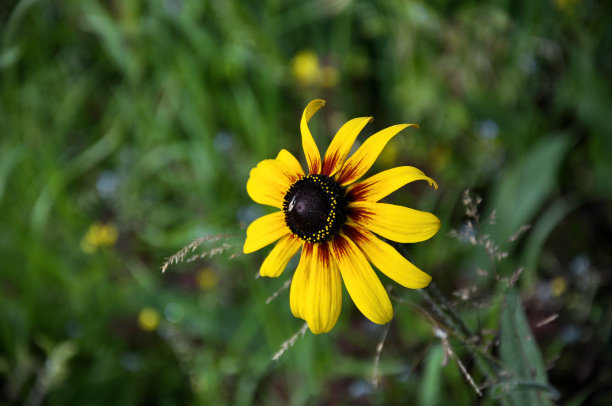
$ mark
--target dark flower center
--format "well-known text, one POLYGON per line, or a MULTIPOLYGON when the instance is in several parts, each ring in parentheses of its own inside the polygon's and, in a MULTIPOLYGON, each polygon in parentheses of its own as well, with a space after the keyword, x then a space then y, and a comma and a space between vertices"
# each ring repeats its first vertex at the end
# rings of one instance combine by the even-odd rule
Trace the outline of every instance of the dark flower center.
POLYGON ((347 218, 346 211, 347 202, 345 198, 346 189, 326 175, 307 175, 292 184, 284 198, 283 207, 286 224, 293 233, 306 242, 315 243, 329 240, 339 233, 347 218))

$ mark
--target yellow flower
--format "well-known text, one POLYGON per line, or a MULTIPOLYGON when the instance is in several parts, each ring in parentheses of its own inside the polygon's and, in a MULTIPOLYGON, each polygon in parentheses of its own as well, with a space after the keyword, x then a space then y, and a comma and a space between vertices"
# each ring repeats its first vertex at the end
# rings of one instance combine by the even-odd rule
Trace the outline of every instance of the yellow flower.
POLYGON ((118 230, 115 224, 111 223, 103 224, 95 221, 89 228, 86 234, 81 241, 81 249, 85 252, 90 254, 95 252, 98 247, 114 245, 118 237, 118 230))
POLYGON ((305 87, 312 86, 317 86, 325 88, 333 88, 338 84, 340 75, 338 69, 332 65, 322 65, 317 54, 311 50, 302 50, 296 54, 291 63, 293 77, 300 85, 305 87))
POLYGON ((293 278, 290 291, 290 306, 294 316, 305 320, 314 334, 331 331, 339 317, 342 298, 341 279, 358 309, 374 323, 385 324, 391 320, 393 312, 388 295, 370 264, 401 285, 413 289, 423 288, 429 284, 431 277, 406 260, 395 248, 378 238, 374 233, 390 240, 402 243, 412 243, 427 240, 438 231, 441 222, 433 214, 391 204, 379 203, 380 200, 409 182, 422 179, 437 188, 437 184, 418 169, 407 166, 392 168, 357 182, 371 167, 388 141, 403 129, 417 126, 413 124, 395 125, 382 130, 368 138, 354 154, 347 159, 350 150, 360 131, 371 121, 371 117, 356 118, 347 122, 338 131, 322 159, 308 126, 309 120, 326 102, 319 99, 309 103, 303 113, 300 128, 309 174, 305 174, 298 160, 288 151, 282 149, 276 158, 262 161, 251 171, 246 190, 254 202, 275 207, 281 210, 257 219, 249 225, 243 251, 250 254, 279 240, 261 265, 260 275, 270 277, 278 277, 294 254, 301 250, 301 257, 293 278))
POLYGON ((567 283, 566 279, 562 276, 557 276, 550 282, 550 286, 552 293, 553 297, 558 297, 562 295, 567 289, 567 283))
POLYGON ((209 268, 204 268, 197 273, 196 278, 199 288, 204 291, 208 291, 214 289, 218 284, 219 278, 215 271, 209 268))
POLYGON ((159 313, 154 309, 149 307, 145 307, 139 312, 138 319, 138 323, 141 328, 145 331, 154 331, 159 324, 161 318, 159 313))
POLYGON ((318 56, 313 50, 302 50, 292 59, 292 72, 294 77, 301 85, 306 86, 314 84, 320 80, 320 75, 321 75, 318 56))

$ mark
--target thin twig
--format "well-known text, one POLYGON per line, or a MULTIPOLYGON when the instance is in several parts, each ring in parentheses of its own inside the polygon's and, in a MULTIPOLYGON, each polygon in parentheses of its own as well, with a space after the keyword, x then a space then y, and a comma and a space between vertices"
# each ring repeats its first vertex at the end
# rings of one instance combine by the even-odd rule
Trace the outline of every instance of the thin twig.
POLYGON ((308 328, 307 323, 304 323, 300 329, 292 336, 287 340, 281 344, 279 351, 273 355, 272 360, 276 361, 290 348, 294 345, 297 340, 304 335, 308 328))
POLYGON ((379 365, 381 353, 385 342, 389 332, 391 325, 390 321, 386 326, 377 345, 373 368, 372 381, 374 388, 378 388, 379 379, 380 375, 379 374, 379 365))
POLYGON ((473 337, 474 335, 470 328, 468 327, 457 313, 450 302, 441 292, 434 283, 431 283, 427 288, 419 290, 425 298, 432 306, 432 307, 437 314, 447 321, 448 324, 463 335, 467 339, 473 337))
POLYGON ((185 260, 185 262, 189 263, 197 260, 202 259, 208 256, 209 258, 222 253, 226 250, 232 247, 232 245, 225 243, 224 242, 221 246, 213 248, 200 254, 193 255, 185 260))
MULTIPOLYGON (((479 396, 482 396, 482 393, 465 367, 459 358, 453 350, 448 339, 448 335, 446 331, 442 329, 436 327, 434 330, 434 335, 440 339, 444 350, 445 360, 449 357, 455 360, 460 370, 464 377, 472 387, 479 396)), ((445 361, 442 365, 446 365, 445 361)))
POLYGON ((560 314, 556 313, 536 323, 535 327, 538 328, 539 328, 552 322, 558 318, 560 314))
MULTIPOLYGON (((390 297, 400 303, 412 307, 418 314, 422 316, 435 328, 442 328, 450 335, 465 345, 468 351, 475 351, 472 354, 476 360, 478 365, 483 362, 476 355, 482 356, 490 363, 500 368, 504 368, 503 363, 476 345, 474 341, 467 338, 461 333, 455 329, 453 329, 451 325, 446 324, 445 320, 440 321, 433 316, 427 309, 412 303, 406 301, 400 297, 391 294, 390 297)), ((487 366, 480 365, 483 373, 484 374, 492 379, 496 377, 496 374, 487 366)), ((491 334, 491 331, 486 331, 486 333, 491 334)))
MULTIPOLYGON (((220 234, 217 235, 201 237, 193 241, 175 254, 168 258, 167 258, 161 268, 163 274, 170 265, 176 264, 183 261, 188 253, 193 252, 197 247, 206 242, 217 241, 231 237, 231 235, 227 234, 220 234)), ((213 255, 212 252, 219 247, 211 249, 211 251, 200 255, 203 257, 208 254, 213 255)), ((189 262, 198 258, 197 254, 196 256, 192 256, 189 260, 189 262)))
POLYGON ((514 234, 509 237, 508 241, 513 242, 520 238, 520 236, 530 229, 531 227, 531 225, 522 225, 514 234))
POLYGON ((288 279, 283 285, 283 286, 276 291, 269 297, 266 300, 266 305, 273 301, 275 298, 279 296, 279 294, 290 287, 292 279, 288 279))

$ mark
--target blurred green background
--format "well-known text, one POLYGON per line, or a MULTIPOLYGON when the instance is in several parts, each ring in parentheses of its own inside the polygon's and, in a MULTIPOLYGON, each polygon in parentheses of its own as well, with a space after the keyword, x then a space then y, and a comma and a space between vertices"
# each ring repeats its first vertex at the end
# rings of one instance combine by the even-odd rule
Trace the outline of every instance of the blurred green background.
POLYGON ((245 186, 250 168, 286 147, 303 161, 298 126, 302 110, 312 98, 325 98, 329 104, 313 119, 311 128, 322 151, 343 122, 356 116, 375 116, 361 137, 400 122, 419 122, 421 129, 405 131, 388 145, 372 172, 397 165, 417 166, 439 182, 439 191, 411 184, 388 200, 439 215, 443 228, 432 240, 406 247, 412 260, 430 275, 472 329, 488 334, 490 354, 504 358, 504 348, 497 348, 506 280, 523 265, 517 288, 559 404, 608 405, 612 400, 611 302, 612 234, 612 3, 585 0, 503 1, 377 1, 323 0, 298 1, 64 0, 2 0, 0 12, 0 405, 177 405, 496 404, 500 401, 460 340, 449 343, 485 394, 479 398, 453 360, 443 363, 446 348, 423 313, 422 295, 390 283, 396 313, 380 354, 377 388, 372 381, 377 345, 387 330, 367 322, 345 295, 341 320, 331 333, 317 337, 307 333, 276 361, 271 359, 283 342, 299 330, 303 322, 292 317, 286 289, 268 306, 265 301, 291 277, 292 265, 279 280, 254 278, 267 251, 240 256, 245 224, 268 211, 248 198, 245 186), (483 198, 481 219, 496 210, 496 224, 484 224, 473 232, 489 236, 508 258, 490 263, 484 249, 448 235, 453 228, 462 233, 474 220, 465 216, 461 193, 468 188, 483 198), (160 271, 165 259, 198 237, 224 234, 193 251, 205 257, 160 271), (507 241, 522 225, 532 225, 517 240, 507 241))

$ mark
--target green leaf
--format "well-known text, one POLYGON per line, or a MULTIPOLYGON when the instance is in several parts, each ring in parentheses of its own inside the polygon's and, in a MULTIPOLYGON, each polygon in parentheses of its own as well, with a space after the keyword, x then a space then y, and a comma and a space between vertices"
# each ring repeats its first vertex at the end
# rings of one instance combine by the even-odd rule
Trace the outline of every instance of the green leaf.
POLYGON ((422 386, 419 392, 419 405, 428 406, 432 406, 438 404, 440 392, 440 384, 443 362, 443 349, 441 345, 433 345, 427 357, 422 386))
POLYGON ((494 193, 491 208, 497 210, 498 217, 495 228, 492 232, 495 241, 501 242, 518 230, 521 226, 531 223, 535 215, 557 184, 557 174, 561 163, 570 145, 570 138, 562 135, 556 135, 547 137, 534 146, 529 153, 514 165, 509 168, 498 184, 494 193))
POLYGON ((536 271, 542 248, 549 236, 561 221, 572 211, 577 207, 578 203, 572 198, 563 198, 555 201, 546 208, 534 223, 534 226, 529 234, 523 253, 523 259, 522 263, 526 266, 521 278, 521 287, 526 288, 533 287, 537 280, 536 271))
POLYGON ((0 52, 0 70, 5 69, 14 65, 18 61, 21 54, 20 48, 18 46, 14 46, 0 52))
POLYGON ((510 374, 509 379, 495 388, 494 393, 510 398, 515 405, 552 405, 551 398, 558 398, 558 392, 548 384, 548 380, 543 360, 535 339, 527 321, 518 296, 514 289, 508 289, 505 293, 501 316, 501 332, 500 343, 501 359, 510 374))

